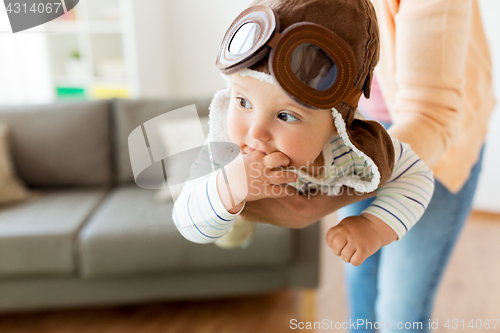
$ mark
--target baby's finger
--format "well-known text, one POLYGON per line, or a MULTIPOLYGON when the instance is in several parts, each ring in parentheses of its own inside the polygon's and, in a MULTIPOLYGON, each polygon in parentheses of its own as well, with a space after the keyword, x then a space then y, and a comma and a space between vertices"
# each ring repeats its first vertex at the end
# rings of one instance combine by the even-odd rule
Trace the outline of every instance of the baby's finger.
POLYGON ((338 228, 333 227, 329 229, 326 235, 326 240, 329 247, 332 247, 332 241, 334 237, 337 233, 338 228))
POLYGON ((340 255, 341 259, 345 262, 350 262, 353 255, 356 250, 355 246, 352 245, 352 241, 351 243, 347 243, 345 247, 342 250, 340 255))
POLYGON ((331 247, 333 252, 338 256, 340 256, 344 248, 347 244, 347 239, 345 235, 341 234, 336 234, 333 238, 331 242, 331 247))
POLYGON ((290 161, 290 159, 283 153, 279 152, 275 152, 264 156, 263 161, 264 165, 268 168, 272 169, 277 167, 282 166, 284 167, 289 165, 290 161))
POLYGON ((362 252, 357 250, 352 256, 350 260, 351 264, 354 266, 358 266, 362 264, 366 258, 365 257, 362 252))

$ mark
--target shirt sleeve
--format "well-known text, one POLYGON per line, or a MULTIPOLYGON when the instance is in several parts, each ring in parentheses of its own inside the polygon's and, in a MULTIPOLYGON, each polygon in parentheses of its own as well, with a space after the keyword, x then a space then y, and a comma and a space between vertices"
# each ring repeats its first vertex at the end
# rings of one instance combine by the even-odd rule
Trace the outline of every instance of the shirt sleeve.
MULTIPOLYGON (((411 144, 413 150, 430 166, 439 160, 448 148, 458 131, 460 119, 463 115, 463 104, 466 62, 472 13, 472 0, 461 0, 457 1, 447 0, 400 0, 399 10, 394 19, 394 62, 395 84, 391 116, 393 124, 388 131, 393 136, 404 142, 411 144)), ((377 70, 375 74, 383 76, 387 73, 377 70)), ((388 48, 381 52, 389 52, 388 48)))
POLYGON ((201 150, 196 160, 191 167, 189 177, 184 184, 181 192, 174 204, 172 214, 172 218, 177 228, 184 238, 192 242, 199 243, 210 243, 215 241, 224 235, 234 223, 236 218, 244 208, 245 203, 240 211, 234 214, 229 213, 225 208, 220 198, 217 188, 217 176, 220 171, 220 166, 213 162, 206 144, 201 150))
POLYGON ((372 203, 364 212, 371 214, 379 218, 389 225, 396 232, 399 240, 412 227, 416 224, 425 211, 432 197, 434 190, 434 180, 433 173, 428 167, 411 148, 409 144, 405 143, 393 138, 393 142, 395 151, 395 163, 392 175, 386 184, 378 189, 376 198, 372 203))

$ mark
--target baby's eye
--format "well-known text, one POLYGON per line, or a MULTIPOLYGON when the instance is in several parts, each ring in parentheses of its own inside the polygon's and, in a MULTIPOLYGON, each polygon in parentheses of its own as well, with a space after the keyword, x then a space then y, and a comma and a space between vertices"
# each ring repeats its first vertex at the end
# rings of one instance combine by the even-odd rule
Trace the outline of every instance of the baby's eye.
POLYGON ((245 108, 252 108, 252 105, 245 99, 241 97, 237 97, 238 101, 240 107, 245 108))
POLYGON ((294 122, 300 120, 300 119, 296 117, 291 114, 285 112, 281 112, 278 114, 278 118, 282 120, 287 121, 287 117, 288 119, 292 119, 288 122, 294 122), (283 115, 285 116, 282 116, 283 115))

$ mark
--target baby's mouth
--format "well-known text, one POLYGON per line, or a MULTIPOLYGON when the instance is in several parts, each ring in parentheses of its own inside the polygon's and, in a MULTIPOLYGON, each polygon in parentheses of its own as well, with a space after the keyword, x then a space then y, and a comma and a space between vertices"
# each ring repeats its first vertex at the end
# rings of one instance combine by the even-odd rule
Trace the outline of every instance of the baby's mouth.
MULTIPOLYGON (((251 153, 252 152, 256 150, 256 149, 249 147, 248 147, 251 153)), ((262 151, 258 150, 256 151, 259 151, 267 155, 268 154, 262 151)))
POLYGON ((246 146, 242 149, 241 150, 242 152, 246 154, 252 153, 251 152, 250 147, 246 146))

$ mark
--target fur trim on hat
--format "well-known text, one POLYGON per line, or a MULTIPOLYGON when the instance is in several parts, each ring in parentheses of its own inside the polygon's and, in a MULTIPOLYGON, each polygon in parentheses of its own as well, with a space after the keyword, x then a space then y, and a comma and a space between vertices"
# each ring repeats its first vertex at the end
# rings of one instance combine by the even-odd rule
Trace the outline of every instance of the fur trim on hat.
POLYGON ((243 77, 247 76, 252 77, 264 82, 276 85, 278 85, 274 78, 270 75, 266 73, 258 71, 256 71, 248 68, 240 71, 237 74, 243 77))
MULTIPOLYGON (((340 113, 334 108, 332 108, 332 114, 334 121, 335 126, 345 145, 351 148, 358 156, 363 157, 366 162, 371 168, 373 175, 370 181, 364 181, 360 179, 353 177, 343 177, 338 180, 341 184, 354 188, 357 192, 363 192, 367 193, 376 190, 380 182, 380 173, 377 166, 372 159, 362 152, 350 141, 346 128, 345 123, 340 113)), ((364 118, 360 112, 356 112, 355 118, 360 119, 364 118)))
POLYGON ((227 124, 227 115, 229 107, 230 98, 231 90, 231 82, 229 77, 225 75, 221 74, 226 82, 226 88, 220 90, 216 92, 209 106, 209 132, 205 142, 230 142, 230 139, 228 135, 227 124))

